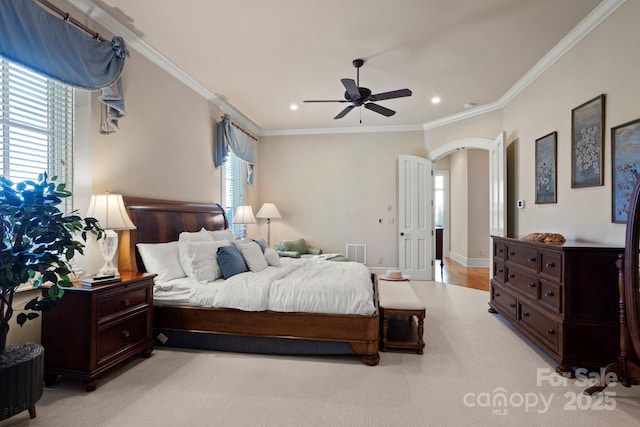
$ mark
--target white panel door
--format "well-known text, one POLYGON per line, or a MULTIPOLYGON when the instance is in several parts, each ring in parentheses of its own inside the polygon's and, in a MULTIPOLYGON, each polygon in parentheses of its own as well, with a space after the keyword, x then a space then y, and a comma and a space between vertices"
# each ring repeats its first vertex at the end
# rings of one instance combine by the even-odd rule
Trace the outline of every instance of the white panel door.
POLYGON ((399 216, 398 220, 399 244, 399 268, 405 274, 416 280, 433 280, 433 249, 434 245, 433 228, 433 188, 432 175, 433 165, 429 160, 415 156, 399 155, 399 216))
MULTIPOLYGON (((490 236, 506 236, 507 217, 506 200, 507 189, 506 176, 506 132, 502 131, 496 138, 490 152, 490 232, 490 236)), ((493 246, 490 238, 490 248, 489 253, 491 254, 490 265, 490 277, 493 277, 493 246)))

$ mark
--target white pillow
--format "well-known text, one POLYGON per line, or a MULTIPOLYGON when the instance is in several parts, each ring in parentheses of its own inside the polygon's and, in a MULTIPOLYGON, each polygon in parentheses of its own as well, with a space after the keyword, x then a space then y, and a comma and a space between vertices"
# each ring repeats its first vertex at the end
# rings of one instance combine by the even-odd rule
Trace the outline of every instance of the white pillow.
POLYGON ((264 250, 264 256, 266 260, 270 266, 280 267, 281 265, 280 258, 278 252, 274 248, 268 247, 264 250))
POLYGON ((258 272, 269 266, 265 258, 260 247, 257 243, 251 241, 251 242, 236 245, 239 249, 250 271, 254 272, 258 272))
POLYGON ((151 273, 158 274, 154 280, 157 282, 163 282, 178 278, 187 277, 181 265, 179 257, 179 245, 177 241, 153 244, 147 243, 140 243, 136 244, 146 270, 151 273))
POLYGON ((212 236, 214 240, 218 241, 225 240, 231 241, 235 240, 235 237, 230 229, 224 229, 222 230, 218 230, 208 231, 211 236, 212 236))
POLYGON ((189 240, 187 241, 202 242, 209 242, 214 241, 212 237, 206 229, 202 228, 199 232, 181 232, 179 235, 179 241, 184 241, 189 240))
POLYGON ((187 276, 203 283, 211 282, 221 277, 221 271, 217 261, 217 251, 218 247, 230 245, 229 241, 201 241, 183 240, 179 242, 179 257, 180 263, 187 276))

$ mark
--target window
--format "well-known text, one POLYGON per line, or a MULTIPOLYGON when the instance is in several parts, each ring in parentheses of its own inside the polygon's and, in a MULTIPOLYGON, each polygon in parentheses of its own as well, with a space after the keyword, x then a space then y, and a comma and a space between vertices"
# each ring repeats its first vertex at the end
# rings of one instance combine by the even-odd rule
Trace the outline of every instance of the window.
MULTIPOLYGON (((0 173, 15 182, 30 179, 37 179, 39 174, 46 171, 51 176, 58 176, 57 183, 66 185, 67 189, 72 190, 73 168, 73 129, 74 119, 73 88, 52 80, 0 58, 0 173)), ((64 209, 69 213, 72 209, 72 200, 66 197, 64 209)))
POLYGON ((435 174, 434 179, 434 200, 435 210, 434 208, 435 216, 435 227, 444 227, 444 176, 440 174, 435 174))
POLYGON ((244 161, 240 160, 232 151, 229 151, 227 157, 224 168, 224 189, 223 193, 225 197, 224 203, 227 216, 229 223, 229 229, 233 232, 235 236, 239 236, 243 234, 246 226, 243 224, 232 224, 233 217, 235 216, 237 206, 246 205, 246 174, 245 170, 246 166, 244 161))

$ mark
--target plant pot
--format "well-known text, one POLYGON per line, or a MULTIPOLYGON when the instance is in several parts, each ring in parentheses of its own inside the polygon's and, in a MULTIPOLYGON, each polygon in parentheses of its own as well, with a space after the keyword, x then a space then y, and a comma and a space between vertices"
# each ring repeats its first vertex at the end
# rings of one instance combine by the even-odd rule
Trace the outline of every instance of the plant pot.
POLYGON ((31 418, 36 417, 35 404, 41 397, 43 393, 44 350, 40 344, 28 343, 23 345, 8 347, 0 356, 0 420, 6 419, 28 409, 31 418))

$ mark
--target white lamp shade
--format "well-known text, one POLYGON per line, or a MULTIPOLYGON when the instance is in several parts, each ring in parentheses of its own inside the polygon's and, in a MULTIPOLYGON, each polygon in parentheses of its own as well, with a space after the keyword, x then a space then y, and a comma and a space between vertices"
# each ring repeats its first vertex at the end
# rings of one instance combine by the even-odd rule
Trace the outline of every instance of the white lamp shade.
POLYGON ((264 203, 256 215, 257 218, 265 218, 269 219, 276 218, 281 218, 281 216, 275 204, 271 203, 264 203))
POLYGON ((123 199, 121 194, 115 194, 108 193, 104 194, 92 194, 89 208, 86 216, 95 218, 103 229, 120 230, 128 230, 136 228, 127 213, 124 204, 123 199))
POLYGON ((256 220, 254 216, 253 211, 251 206, 238 206, 233 221, 234 224, 255 224, 256 220))

